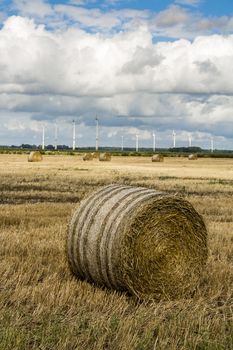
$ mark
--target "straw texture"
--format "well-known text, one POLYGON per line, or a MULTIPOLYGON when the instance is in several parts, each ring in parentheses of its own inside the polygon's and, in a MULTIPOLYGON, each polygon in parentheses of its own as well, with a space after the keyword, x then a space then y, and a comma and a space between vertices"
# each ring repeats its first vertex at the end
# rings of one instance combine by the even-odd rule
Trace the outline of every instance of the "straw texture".
POLYGON ((198 158, 197 154, 190 154, 188 158, 190 160, 197 160, 198 158))
POLYGON ((35 162, 42 161, 43 158, 42 157, 41 153, 38 151, 33 151, 32 153, 31 151, 28 157, 28 162, 35 162))
POLYGON ((154 154, 152 157, 152 162, 163 162, 164 160, 164 159, 163 155, 159 154, 154 154))
POLYGON ((85 153, 83 157, 83 160, 86 161, 93 160, 93 156, 92 153, 85 153))
POLYGON ((111 154, 109 153, 101 153, 99 156, 99 161, 111 161, 111 154))
POLYGON ((190 203, 180 198, 146 188, 117 185, 109 185, 96 192, 91 196, 81 202, 80 206, 73 216, 69 225, 67 244, 68 259, 72 271, 80 278, 119 290, 126 290, 140 299, 150 299, 157 300, 178 298, 193 292, 198 282, 202 270, 207 258, 207 232, 203 220, 190 203))
POLYGON ((93 152, 92 155, 93 159, 98 159, 99 158, 99 154, 101 153, 97 152, 93 152))

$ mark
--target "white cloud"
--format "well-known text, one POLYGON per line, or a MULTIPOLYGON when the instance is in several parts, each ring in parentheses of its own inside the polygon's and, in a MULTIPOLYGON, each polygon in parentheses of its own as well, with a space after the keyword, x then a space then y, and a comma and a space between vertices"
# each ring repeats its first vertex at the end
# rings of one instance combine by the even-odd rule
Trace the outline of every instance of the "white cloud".
MULTIPOLYGON (((159 36, 171 38, 183 38, 192 39, 199 35, 218 33, 232 33, 233 29, 233 16, 210 17, 212 16, 205 17, 193 7, 184 7, 182 4, 197 5, 197 1, 193 0, 178 0, 173 4, 161 11, 157 13, 150 10, 138 10, 127 8, 122 9, 117 7, 110 6, 112 2, 102 2, 102 6, 94 0, 71 0, 67 3, 59 4, 51 4, 45 0, 13 0, 12 8, 17 14, 34 18, 37 23, 43 23, 47 28, 64 30, 64 28, 77 27, 94 32, 98 32, 109 33, 135 29, 141 26, 147 26, 155 37, 159 36), (91 4, 91 7, 87 6, 91 4)), ((6 14, 4 12, 0 18, 5 18, 6 14)))
MULTIPOLYGON (((141 139, 148 141, 154 128, 164 132, 173 128, 184 132, 197 131, 204 133, 222 134, 229 138, 233 131, 233 71, 232 67, 233 53, 233 36, 214 35, 197 37, 193 42, 188 40, 154 43, 152 35, 146 26, 140 27, 133 31, 126 31, 113 34, 94 34, 75 28, 54 32, 48 30, 42 25, 36 25, 33 20, 20 17, 10 17, 0 31, 0 69, 1 73, 0 90, 0 122, 5 114, 16 120, 25 115, 28 125, 31 129, 43 120, 53 121, 57 118, 69 121, 78 116, 83 125, 82 136, 93 124, 96 111, 101 117, 101 125, 109 128, 116 127, 116 129, 133 127, 133 131, 140 130, 141 139), (34 124, 29 124, 30 119, 34 124)), ((17 128, 23 132, 23 128, 15 122, 8 128, 17 128)), ((114 136, 119 138, 119 132, 114 136)))
POLYGON ((156 22, 157 26, 162 27, 171 27, 178 24, 188 22, 189 18, 189 15, 187 11, 182 8, 178 6, 172 5, 167 9, 163 11, 162 11, 157 15, 156 16, 156 22))
POLYGON ((176 0, 175 3, 183 5, 194 6, 200 5, 199 4, 203 1, 201 0, 176 0))
POLYGON ((230 16, 205 16, 198 11, 188 8, 187 8, 174 4, 158 13, 151 13, 151 16, 144 21, 148 26, 153 33, 155 37, 159 36, 177 39, 177 38, 181 38, 194 39, 198 36, 209 35, 216 33, 223 34, 231 34, 233 31, 233 17, 229 15, 230 16))
POLYGON ((79 23, 83 26, 87 27, 96 28, 101 28, 102 30, 107 29, 111 29, 111 28, 121 24, 121 21, 114 15, 116 14, 107 13, 105 14, 98 9, 97 8, 93 9, 87 9, 83 7, 79 7, 64 5, 56 5, 55 7, 55 11, 59 14, 64 16, 68 16, 70 19, 79 23))
POLYGON ((15 8, 24 16, 28 16, 43 17, 47 16, 52 15, 53 11, 52 12, 52 7, 47 1, 41 0, 13 0, 13 5, 12 3, 13 8, 15 8))
POLYGON ((1 93, 48 94, 56 94, 72 96, 97 96, 110 97, 116 94, 133 93, 144 91, 151 93, 174 93, 233 94, 233 84, 231 64, 233 57, 233 36, 225 36, 215 35, 207 37, 198 37, 192 42, 185 40, 178 40, 174 42, 164 42, 153 44, 151 34, 144 26, 136 31, 119 33, 109 36, 87 33, 77 29, 72 29, 62 32, 54 33, 45 30, 44 26, 38 26, 31 20, 20 17, 10 17, 0 32, 1 51, 5 53, 0 57, 0 64, 2 68, 0 89, 1 93))
POLYGON ((127 129, 127 133, 132 136, 133 139, 136 139, 136 135, 138 135, 139 140, 150 140, 152 136, 152 133, 150 131, 146 130, 142 130, 138 128, 130 127, 132 128, 127 129))
POLYGON ((6 18, 6 14, 2 11, 0 11, 0 23, 4 21, 6 18))
POLYGON ((86 0, 71 0, 68 2, 70 5, 81 6, 86 4, 89 2, 86 0))

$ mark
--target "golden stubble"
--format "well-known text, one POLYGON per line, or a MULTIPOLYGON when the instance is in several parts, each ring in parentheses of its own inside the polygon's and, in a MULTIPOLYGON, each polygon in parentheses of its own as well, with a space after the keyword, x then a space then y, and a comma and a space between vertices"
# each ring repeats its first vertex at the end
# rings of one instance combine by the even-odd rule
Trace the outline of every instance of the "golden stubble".
POLYGON ((150 158, 113 157, 111 162, 102 163, 95 159, 89 162, 84 162, 81 156, 44 156, 41 163, 28 163, 26 155, 0 155, 0 255, 0 349, 59 349, 126 349, 175 349, 233 349, 233 322, 232 318, 233 302, 233 161, 221 159, 198 159, 194 163, 182 158, 165 158, 164 163, 152 163, 150 158), (189 200, 205 219, 209 234, 209 256, 206 269, 200 287, 192 297, 188 299, 155 303, 139 303, 128 295, 98 288, 84 281, 80 281, 70 274, 65 253, 65 244, 68 220, 82 198, 101 186, 109 183, 120 183, 143 186, 178 194, 189 200))

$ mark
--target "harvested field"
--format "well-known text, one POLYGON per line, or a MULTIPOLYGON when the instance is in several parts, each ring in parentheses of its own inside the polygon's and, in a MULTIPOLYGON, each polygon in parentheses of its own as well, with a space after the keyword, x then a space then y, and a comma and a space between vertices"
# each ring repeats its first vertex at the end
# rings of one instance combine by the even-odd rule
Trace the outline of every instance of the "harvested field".
POLYGON ((83 162, 82 156, 44 156, 42 163, 28 163, 25 155, 0 155, 0 209, 0 252, 1 256, 0 281, 0 349, 9 350, 54 349, 58 350, 83 349, 99 350, 103 349, 148 350, 156 349, 172 350, 179 349, 218 350, 233 349, 233 161, 229 159, 198 159, 198 162, 191 162, 184 158, 166 158, 165 162, 154 166, 151 162, 151 158, 113 157, 111 162, 83 162), (132 297, 124 293, 99 288, 84 281, 78 280, 70 274, 65 253, 65 246, 67 224, 74 210, 79 204, 80 200, 101 186, 113 183, 141 186, 173 194, 178 193, 191 202, 200 214, 204 217, 209 233, 209 256, 206 270, 203 275, 201 285, 193 296, 187 299, 146 303, 139 303, 132 297))

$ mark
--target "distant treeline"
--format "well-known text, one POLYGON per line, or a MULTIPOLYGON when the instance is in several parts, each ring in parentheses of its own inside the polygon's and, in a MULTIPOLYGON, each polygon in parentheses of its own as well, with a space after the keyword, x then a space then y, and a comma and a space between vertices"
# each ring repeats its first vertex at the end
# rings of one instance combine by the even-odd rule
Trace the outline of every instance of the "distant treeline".
MULTIPOLYGON (((77 148, 75 151, 70 147, 66 145, 58 145, 56 151, 53 145, 47 145, 44 151, 40 146, 28 144, 23 144, 20 146, 0 146, 0 153, 13 154, 26 154, 33 150, 40 150, 44 154, 51 155, 55 154, 59 154, 76 155, 80 153, 89 152, 94 152, 96 148, 92 147, 85 147, 77 148)), ((186 157, 190 154, 196 153, 199 157, 229 158, 233 158, 233 150, 214 150, 214 152, 197 147, 177 147, 175 148, 156 148, 155 153, 160 153, 165 156, 176 157, 186 157)), ((150 148, 140 148, 139 152, 136 152, 134 148, 129 148, 125 147, 123 151, 118 147, 99 147, 99 152, 110 152, 114 155, 119 156, 151 156, 155 152, 150 148)))

